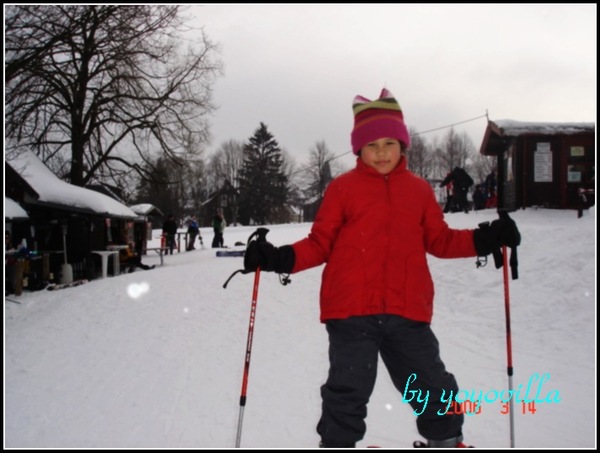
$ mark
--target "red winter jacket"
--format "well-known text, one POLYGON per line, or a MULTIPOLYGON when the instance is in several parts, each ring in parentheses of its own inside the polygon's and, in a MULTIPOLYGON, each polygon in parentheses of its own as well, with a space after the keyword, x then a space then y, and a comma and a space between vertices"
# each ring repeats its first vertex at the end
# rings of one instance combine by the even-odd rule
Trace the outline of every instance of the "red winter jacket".
POLYGON ((356 168, 334 179, 328 187, 308 237, 293 244, 296 258, 293 273, 326 263, 323 273, 320 297, 321 321, 346 318, 351 316, 377 314, 396 314, 415 321, 432 322, 434 288, 425 253, 441 258, 453 258, 477 256, 473 241, 473 230, 451 230, 444 220, 442 211, 429 184, 406 169, 406 158, 402 159, 398 167, 385 177, 366 165, 358 157, 356 168))

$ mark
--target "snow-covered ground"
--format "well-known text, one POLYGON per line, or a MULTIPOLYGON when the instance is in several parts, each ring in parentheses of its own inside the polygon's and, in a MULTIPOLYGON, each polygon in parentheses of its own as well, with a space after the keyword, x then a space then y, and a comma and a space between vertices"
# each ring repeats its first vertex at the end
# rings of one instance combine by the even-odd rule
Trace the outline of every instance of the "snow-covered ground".
MULTIPOLYGON (((232 448, 235 444, 254 275, 236 275, 224 290, 223 282, 242 265, 242 258, 217 258, 211 248, 167 256, 163 267, 109 278, 58 291, 28 292, 5 301, 4 446, 10 448, 232 448)), ((527 209, 512 213, 524 237, 519 252, 519 280, 509 281, 514 374, 512 387, 524 396, 531 381, 530 397, 545 401, 530 405, 515 404, 514 441, 519 448, 596 448, 596 221, 594 208, 578 219, 574 211, 527 209)), ((319 388, 327 376, 327 336, 319 321, 318 302, 321 267, 291 276, 292 284, 283 287, 274 273, 261 273, 241 443, 244 448, 315 448, 320 440, 314 429, 320 414, 319 388)), ((436 286, 435 313, 432 325, 441 343, 442 358, 465 392, 481 393, 489 399, 508 389, 505 308, 502 270, 496 270, 491 259, 487 267, 476 269, 475 259, 429 260, 436 286)), ((418 436, 412 411, 392 385, 383 365, 369 405, 366 436, 359 446, 410 447, 418 436)), ((483 401, 478 414, 465 417, 464 441, 477 447, 504 448, 510 445, 509 417, 499 401, 483 401)), ((306 236, 311 224, 270 225, 268 239, 278 246, 306 236)), ((492 210, 446 215, 452 227, 468 229, 497 216, 492 210)), ((225 243, 245 242, 255 227, 227 227, 225 243)), ((212 231, 201 229, 205 244, 210 244, 212 231)), ((143 262, 158 265, 158 255, 148 255, 143 262)))

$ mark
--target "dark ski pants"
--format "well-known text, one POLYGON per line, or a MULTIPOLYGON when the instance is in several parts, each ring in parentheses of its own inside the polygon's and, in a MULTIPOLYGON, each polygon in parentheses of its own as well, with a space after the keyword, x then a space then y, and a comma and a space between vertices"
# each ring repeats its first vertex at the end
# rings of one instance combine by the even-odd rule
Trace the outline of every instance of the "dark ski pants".
POLYGON ((224 243, 224 239, 223 234, 222 232, 215 231, 214 233, 214 237, 212 243, 212 248, 216 248, 223 247, 224 243))
POLYGON ((327 321, 326 326, 329 337, 329 353, 330 367, 327 382, 321 387, 322 413, 317 429, 323 447, 352 447, 363 438, 366 428, 367 405, 376 381, 378 356, 380 354, 402 401, 407 383, 411 378, 406 396, 407 400, 416 395, 409 390, 421 390, 422 398, 429 390, 429 398, 423 412, 424 402, 418 403, 415 396, 409 404, 417 413, 423 411, 417 418, 417 429, 424 438, 430 440, 442 440, 461 435, 461 429, 464 419, 463 415, 438 415, 437 411, 446 412, 447 402, 440 402, 443 390, 446 400, 451 390, 455 396, 458 389, 454 376, 447 371, 439 355, 439 344, 429 324, 410 320, 394 315, 372 315, 327 321), (410 377, 416 373, 416 380, 410 377))
POLYGON ((195 245, 196 237, 199 235, 196 233, 189 233, 188 232, 189 236, 187 247, 187 251, 193 250, 195 249, 195 245))
POLYGON ((169 250, 169 252, 172 256, 173 253, 173 251, 176 247, 176 245, 175 234, 167 234, 166 237, 166 246, 169 250))

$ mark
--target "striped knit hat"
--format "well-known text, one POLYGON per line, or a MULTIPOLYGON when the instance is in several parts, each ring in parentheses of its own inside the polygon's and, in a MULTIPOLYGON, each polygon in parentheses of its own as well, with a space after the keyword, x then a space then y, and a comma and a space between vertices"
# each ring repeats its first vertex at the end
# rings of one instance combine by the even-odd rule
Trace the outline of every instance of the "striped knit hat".
POLYGON ((410 138, 399 103, 387 89, 383 87, 379 99, 372 101, 360 95, 355 97, 353 103, 354 123, 354 127, 351 134, 351 143, 354 154, 358 154, 362 147, 368 143, 384 137, 394 138, 400 141, 403 150, 409 149, 410 143, 410 138))

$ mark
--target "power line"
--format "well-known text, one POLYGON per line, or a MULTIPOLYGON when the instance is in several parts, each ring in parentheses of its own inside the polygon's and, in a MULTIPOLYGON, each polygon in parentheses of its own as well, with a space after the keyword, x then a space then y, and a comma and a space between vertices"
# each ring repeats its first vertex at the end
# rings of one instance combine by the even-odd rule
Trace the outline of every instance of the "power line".
MULTIPOLYGON (((466 120, 432 129, 414 133, 413 135, 420 135, 440 130, 456 126, 462 124, 477 120, 483 118, 488 118, 488 114, 486 110, 486 114, 466 120)), ((344 156, 352 152, 348 151, 341 154, 334 156, 325 162, 330 162, 334 160, 344 156)), ((298 170, 290 175, 291 176, 295 175, 304 171, 308 170, 313 167, 308 167, 298 170)))
POLYGON ((487 118, 487 111, 486 114, 473 118, 456 123, 455 123, 437 128, 415 133, 414 135, 419 135, 451 127, 473 121, 483 118, 487 118))

